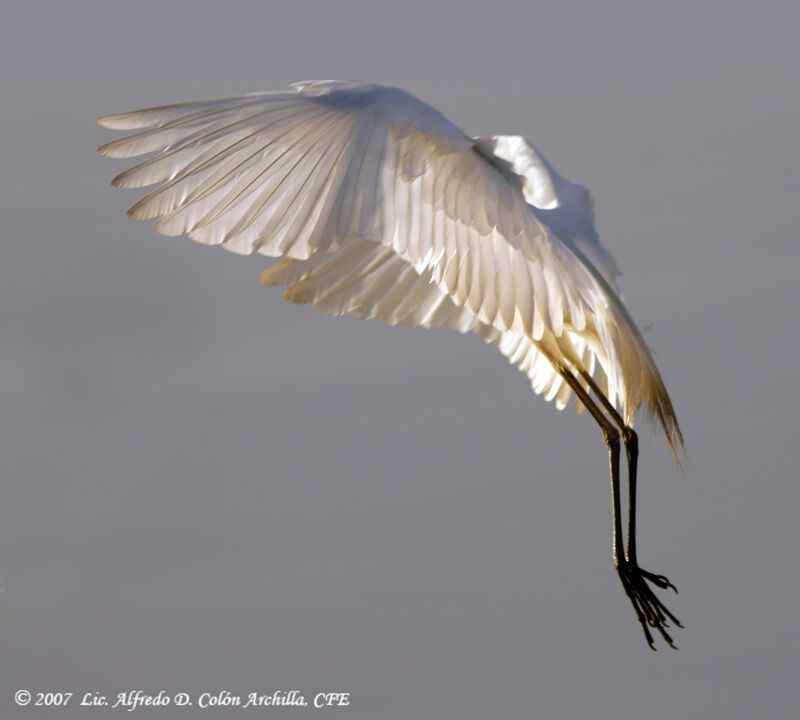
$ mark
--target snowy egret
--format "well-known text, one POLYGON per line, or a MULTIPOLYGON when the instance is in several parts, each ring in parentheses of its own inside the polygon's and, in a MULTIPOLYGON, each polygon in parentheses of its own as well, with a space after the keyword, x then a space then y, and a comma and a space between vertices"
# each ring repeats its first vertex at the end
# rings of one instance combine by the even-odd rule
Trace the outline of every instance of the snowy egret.
POLYGON ((431 107, 401 89, 374 84, 328 81, 294 84, 289 92, 268 92, 140 110, 98 119, 104 127, 138 132, 100 147, 98 152, 118 159, 153 154, 111 182, 123 188, 160 184, 127 211, 134 218, 157 218, 155 230, 172 237, 186 233, 194 240, 240 253, 287 257, 260 274, 262 283, 288 286, 283 297, 333 315, 346 314, 412 326, 445 327, 477 334, 494 345, 529 377, 534 390, 563 410, 573 392, 578 413, 587 408, 602 430, 609 455, 613 508, 613 557, 617 572, 651 648, 655 649, 651 628, 674 648, 667 627, 681 624, 649 587, 676 589, 665 577, 640 569, 636 552, 636 487, 638 440, 632 424, 640 408, 661 427, 674 457, 683 451, 683 440, 669 396, 648 348, 621 300, 615 261, 598 241, 589 191, 560 177, 527 139, 515 136, 469 137, 431 107), (627 551, 623 543, 620 483, 620 438, 628 460, 627 551))

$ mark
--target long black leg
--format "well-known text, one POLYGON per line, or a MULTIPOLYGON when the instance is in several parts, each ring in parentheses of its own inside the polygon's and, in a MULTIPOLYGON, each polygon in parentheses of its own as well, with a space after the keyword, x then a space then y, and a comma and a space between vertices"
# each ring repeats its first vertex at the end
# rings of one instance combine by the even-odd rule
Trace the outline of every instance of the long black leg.
POLYGON ((622 417, 600 389, 590 374, 582 370, 581 376, 592 391, 598 398, 606 411, 622 432, 628 467, 628 529, 627 560, 636 565, 636 485, 638 458, 638 437, 635 431, 626 425, 622 417))
POLYGON ((628 477, 628 533, 627 556, 630 563, 637 564, 636 543, 636 499, 638 454, 638 437, 634 430, 630 429, 625 435, 624 441, 629 472, 628 477))
MULTIPOLYGON (((633 606, 649 646, 654 649, 653 639, 648 627, 649 621, 646 609, 631 590, 626 569, 628 565, 625 556, 621 526, 621 497, 619 475, 619 442, 620 432, 589 396, 587 392, 569 370, 562 369, 561 374, 602 429, 609 454, 613 512, 613 553, 614 563, 624 589, 633 606)), ((610 406, 605 396, 600 393, 601 398, 610 406)))
POLYGON ((656 629, 667 643, 674 648, 674 644, 666 629, 669 620, 681 628, 680 623, 647 586, 646 580, 663 589, 674 587, 665 577, 642 570, 636 560, 636 530, 635 517, 636 495, 636 474, 638 455, 638 438, 632 428, 627 427, 621 417, 588 373, 582 372, 582 376, 613 420, 611 420, 600 410, 574 375, 568 370, 561 369, 561 374, 603 430, 609 452, 611 469, 612 497, 614 508, 614 559, 616 568, 624 589, 635 610, 649 646, 655 650, 650 627, 656 629), (619 433, 614 423, 621 429, 624 438, 629 471, 628 553, 623 555, 621 524, 621 504, 619 480, 619 433))
POLYGON ((562 370, 561 375, 570 386, 601 428, 603 432, 606 446, 608 450, 611 480, 613 513, 613 551, 615 566, 619 567, 620 563, 624 560, 625 552, 622 536, 621 500, 619 468, 620 433, 611 421, 604 415, 570 371, 562 370))
MULTIPOLYGON (((628 562, 638 567, 636 544, 637 473, 638 459, 638 435, 633 429, 625 424, 623 419, 601 391, 592 377, 587 372, 582 371, 581 376, 600 400, 606 410, 622 431, 628 464, 628 533, 627 556, 628 562)), ((655 574, 642 570, 644 577, 657 586, 663 589, 671 588, 677 594, 677 589, 665 576, 655 574)), ((681 628, 680 623, 675 617, 668 613, 673 622, 681 628)))

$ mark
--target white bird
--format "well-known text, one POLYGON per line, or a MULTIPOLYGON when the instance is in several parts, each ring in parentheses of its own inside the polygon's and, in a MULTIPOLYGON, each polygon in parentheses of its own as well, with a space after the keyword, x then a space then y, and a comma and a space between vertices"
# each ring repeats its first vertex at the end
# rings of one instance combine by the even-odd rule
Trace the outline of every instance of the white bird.
POLYGON ((680 624, 649 587, 675 588, 665 577, 642 570, 637 563, 635 518, 638 441, 632 424, 640 408, 657 421, 675 458, 684 444, 672 403, 646 343, 624 306, 616 283, 617 265, 598 240, 589 191, 560 177, 526 138, 514 136, 469 137, 431 107, 401 89, 374 84, 326 81, 294 84, 289 92, 267 92, 153 108, 99 118, 102 127, 139 132, 99 147, 101 154, 119 158, 154 155, 115 177, 111 184, 127 188, 160 184, 130 208, 127 214, 140 219, 157 218, 155 230, 172 237, 186 233, 194 240, 236 252, 288 258, 261 273, 262 283, 288 286, 283 297, 333 315, 346 314, 412 326, 445 327, 481 335, 529 377, 534 390, 563 410, 573 392, 578 413, 587 408, 603 431, 610 458, 613 507, 613 556, 617 571, 650 646, 655 649, 650 627, 674 648, 667 627, 680 624), (619 469, 620 435, 629 461, 628 544, 623 546, 619 469))

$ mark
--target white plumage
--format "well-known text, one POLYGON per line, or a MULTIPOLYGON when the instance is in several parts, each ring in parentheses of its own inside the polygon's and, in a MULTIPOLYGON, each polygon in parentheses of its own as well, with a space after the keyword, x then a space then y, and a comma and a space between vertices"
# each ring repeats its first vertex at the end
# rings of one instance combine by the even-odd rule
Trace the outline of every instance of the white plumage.
POLYGON ((684 445, 672 405, 649 350, 622 303, 616 281, 617 265, 597 239, 589 191, 560 177, 528 140, 514 136, 470 138, 435 110, 402 90, 369 83, 316 82, 296 84, 289 92, 263 93, 143 110, 99 119, 105 127, 140 132, 102 146, 99 152, 114 157, 152 156, 114 178, 113 184, 126 187, 158 186, 128 210, 135 218, 157 218, 155 228, 166 236, 187 233, 196 241, 238 252, 288 258, 261 273, 263 283, 288 286, 284 296, 293 302, 310 303, 323 312, 425 327, 443 326, 477 334, 494 345, 530 379, 533 389, 563 409, 574 392, 578 411, 587 408, 602 429, 609 452, 614 514, 614 562, 651 648, 653 627, 674 647, 666 628, 676 619, 648 587, 674 588, 666 578, 641 569, 636 558, 635 520, 638 438, 631 425, 640 406, 659 421, 675 458, 684 445), (628 546, 623 550, 619 466, 620 438, 624 439, 628 468, 628 546))
POLYGON ((534 390, 563 408, 572 392, 559 373, 565 367, 594 374, 599 364, 602 387, 630 425, 642 402, 660 420, 673 450, 681 441, 670 401, 648 349, 621 302, 615 282, 618 267, 597 239, 588 191, 561 178, 529 142, 520 137, 470 138, 429 106, 404 91, 380 85, 330 81, 296 84, 289 92, 269 92, 149 109, 99 119, 107 128, 142 131, 98 148, 105 155, 124 158, 156 154, 114 178, 113 184, 127 188, 161 184, 128 210, 134 218, 158 218, 155 228, 165 235, 189 234, 194 240, 242 253, 289 257, 260 275, 265 284, 288 284, 287 299, 310 303, 324 312, 427 327, 444 326, 479 335, 496 346, 531 379, 534 390))

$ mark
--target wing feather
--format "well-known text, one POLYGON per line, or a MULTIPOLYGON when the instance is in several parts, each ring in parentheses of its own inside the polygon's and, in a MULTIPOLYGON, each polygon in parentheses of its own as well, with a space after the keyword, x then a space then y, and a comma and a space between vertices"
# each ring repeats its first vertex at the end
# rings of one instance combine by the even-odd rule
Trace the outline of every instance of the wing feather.
MULTIPOLYGON (((681 442, 680 431, 658 371, 639 332, 621 302, 614 281, 615 264, 584 223, 592 219, 588 192, 560 178, 529 145, 471 139, 436 111, 402 90, 378 85, 328 82, 300 84, 291 91, 168 106, 101 118, 103 126, 139 132, 98 148, 112 158, 156 154, 114 178, 115 185, 134 187, 162 183, 129 209, 134 218, 157 218, 156 229, 167 236, 187 233, 195 240, 245 254, 257 252, 312 263, 291 284, 286 297, 299 302, 311 302, 325 311, 426 326, 439 324, 477 333, 495 344, 529 375, 534 388, 563 407, 571 391, 559 373, 601 367, 607 377, 609 400, 618 403, 629 423, 643 401, 661 422, 673 449, 681 442), (364 241, 374 249, 349 254, 364 241)), ((281 264, 268 281, 293 275, 281 264)))
MULTIPOLYGON (((331 315, 349 314, 362 319, 378 319, 389 324, 401 324, 413 327, 448 327, 463 333, 474 332, 493 344, 529 377, 533 389, 549 401, 556 397, 558 409, 563 409, 567 404, 571 391, 553 366, 525 333, 513 330, 501 332, 482 322, 465 306, 457 306, 450 296, 438 287, 430 270, 420 273, 388 247, 364 239, 351 241, 338 251, 318 253, 307 260, 284 260, 260 274, 261 281, 270 285, 289 285, 284 296, 293 302, 310 303, 316 308, 331 315)), ((588 371, 593 370, 589 356, 584 352, 584 342, 576 335, 569 339, 576 344, 576 354, 586 358, 585 366, 588 371)))

